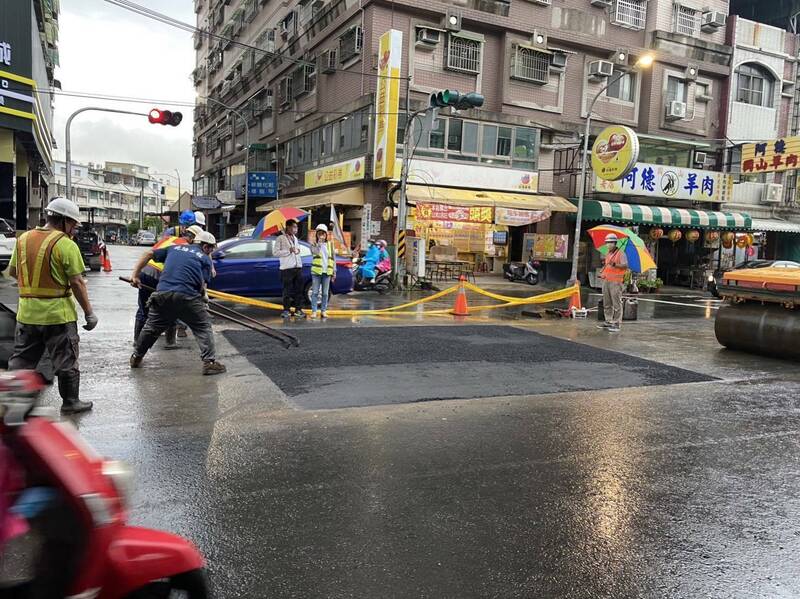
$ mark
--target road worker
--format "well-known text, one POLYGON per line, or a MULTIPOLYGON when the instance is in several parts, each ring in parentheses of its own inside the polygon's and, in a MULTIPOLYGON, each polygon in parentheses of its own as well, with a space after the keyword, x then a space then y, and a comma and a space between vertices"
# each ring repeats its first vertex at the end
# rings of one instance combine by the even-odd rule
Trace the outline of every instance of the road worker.
POLYGON ((608 250, 604 259, 604 266, 600 275, 602 279, 603 306, 605 315, 605 322, 597 327, 619 333, 623 314, 623 292, 625 276, 628 270, 628 263, 625 253, 618 246, 618 239, 615 234, 611 233, 606 236, 605 241, 608 250))
POLYGON ((48 351, 57 378, 63 413, 72 414, 91 410, 93 403, 79 400, 80 387, 78 319, 73 294, 82 308, 85 318, 84 330, 92 331, 99 322, 91 305, 85 280, 82 275, 85 269, 80 249, 71 238, 80 226, 79 207, 65 197, 55 197, 45 208, 45 225, 26 232, 19 237, 10 262, 10 274, 18 280, 19 296, 14 350, 9 362, 9 370, 35 369, 44 352, 48 351))

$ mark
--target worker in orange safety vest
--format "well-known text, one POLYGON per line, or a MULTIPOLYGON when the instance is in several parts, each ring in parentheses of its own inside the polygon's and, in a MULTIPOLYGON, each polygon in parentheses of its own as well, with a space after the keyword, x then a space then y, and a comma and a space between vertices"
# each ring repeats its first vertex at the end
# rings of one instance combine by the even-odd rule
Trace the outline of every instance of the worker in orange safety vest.
POLYGON ((602 285, 603 301, 605 320, 598 328, 605 329, 610 332, 619 332, 623 314, 622 300, 625 276, 628 270, 628 262, 625 253, 618 246, 618 238, 615 234, 611 233, 605 237, 605 243, 608 250, 604 259, 604 266, 600 275, 603 281, 602 285))

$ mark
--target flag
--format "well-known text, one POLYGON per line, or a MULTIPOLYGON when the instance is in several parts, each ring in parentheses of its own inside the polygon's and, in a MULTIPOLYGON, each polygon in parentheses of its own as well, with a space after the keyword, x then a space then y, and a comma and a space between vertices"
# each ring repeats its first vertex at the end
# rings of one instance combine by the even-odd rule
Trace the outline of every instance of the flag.
POLYGON ((333 227, 332 233, 334 238, 345 251, 348 251, 349 249, 346 244, 343 231, 342 231, 340 223, 333 204, 331 204, 330 213, 330 222, 333 227))

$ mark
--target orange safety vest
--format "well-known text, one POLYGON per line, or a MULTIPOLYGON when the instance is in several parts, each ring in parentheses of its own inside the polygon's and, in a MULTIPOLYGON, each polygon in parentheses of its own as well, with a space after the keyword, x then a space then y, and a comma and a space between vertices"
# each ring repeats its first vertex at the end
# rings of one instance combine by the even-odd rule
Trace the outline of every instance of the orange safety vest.
MULTIPOLYGON (((184 245, 189 244, 187 240, 181 237, 173 236, 169 236, 159 240, 153 247, 153 251, 175 245, 184 245)), ((151 266, 160 272, 163 272, 164 267, 164 263, 156 262, 153 258, 148 262, 148 266, 151 266)))
POLYGON ((69 284, 62 284, 56 281, 52 274, 51 267, 52 252, 56 244, 62 237, 66 237, 66 233, 56 230, 34 229, 21 235, 18 241, 17 278, 20 298, 32 298, 49 299, 69 297, 72 293, 69 284))
POLYGON ((625 274, 627 270, 627 266, 621 266, 623 255, 620 250, 614 250, 605 257, 605 264, 603 269, 601 272, 601 277, 610 282, 623 283, 625 274))

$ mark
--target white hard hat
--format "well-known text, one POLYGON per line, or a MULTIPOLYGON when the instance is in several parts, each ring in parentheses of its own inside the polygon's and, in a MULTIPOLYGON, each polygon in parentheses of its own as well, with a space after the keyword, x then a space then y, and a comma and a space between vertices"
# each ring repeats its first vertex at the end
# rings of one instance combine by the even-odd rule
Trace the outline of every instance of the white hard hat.
POLYGON ((194 212, 194 213, 196 224, 200 225, 201 226, 206 226, 206 220, 205 216, 202 212, 198 211, 194 212))
POLYGON ((186 230, 191 233, 196 237, 200 234, 204 232, 204 231, 200 226, 196 225, 190 225, 186 230))
POLYGON ((60 215, 70 219, 78 223, 81 221, 80 212, 78 206, 70 200, 64 197, 56 197, 51 200, 45 209, 47 213, 60 215))
POLYGON ((324 224, 318 224, 315 229, 317 231, 323 231, 327 233, 328 231, 328 229, 326 225, 324 224))
POLYGON ((614 242, 615 244, 618 240, 618 239, 617 235, 613 233, 609 233, 605 238, 605 243, 614 242))
POLYGON ((206 231, 202 231, 194 237, 193 243, 197 244, 201 244, 216 245, 216 240, 213 234, 206 231))

